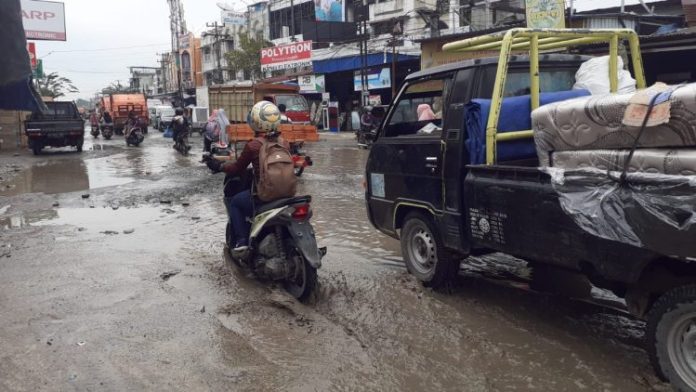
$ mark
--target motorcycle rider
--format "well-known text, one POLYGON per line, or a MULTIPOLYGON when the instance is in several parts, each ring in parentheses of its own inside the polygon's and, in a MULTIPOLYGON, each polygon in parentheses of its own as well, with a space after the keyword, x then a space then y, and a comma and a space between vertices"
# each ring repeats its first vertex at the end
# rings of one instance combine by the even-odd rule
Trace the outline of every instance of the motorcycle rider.
POLYGON ((113 121, 113 120, 109 112, 108 111, 104 111, 104 112, 102 115, 102 121, 103 121, 105 125, 111 125, 113 121))
POLYGON ((132 111, 129 111, 125 126, 125 137, 128 138, 132 129, 136 127, 138 123, 138 118, 134 110, 130 110, 132 111))
MULTIPOLYGON (((223 171, 229 176, 239 176, 244 174, 249 164, 253 165, 254 173, 254 183, 258 183, 259 177, 259 154, 263 144, 263 139, 276 132, 281 120, 281 113, 275 105, 269 102, 256 113, 250 113, 246 119, 255 134, 255 138, 247 143, 238 159, 233 162, 223 162, 213 158, 205 160, 207 165, 214 173, 223 171)), ((240 252, 247 249, 250 226, 246 218, 252 215, 254 202, 252 198, 251 189, 247 189, 238 193, 229 199, 228 208, 236 242, 234 252, 240 252)), ((279 140, 284 147, 289 149, 289 144, 281 139, 279 140)))
MULTIPOLYGON (((180 135, 188 129, 189 124, 188 120, 184 115, 184 109, 178 106, 175 110, 175 116, 173 117, 171 125, 172 129, 172 137, 174 141, 174 147, 176 150, 180 135)), ((190 146, 187 147, 190 149, 190 146)))

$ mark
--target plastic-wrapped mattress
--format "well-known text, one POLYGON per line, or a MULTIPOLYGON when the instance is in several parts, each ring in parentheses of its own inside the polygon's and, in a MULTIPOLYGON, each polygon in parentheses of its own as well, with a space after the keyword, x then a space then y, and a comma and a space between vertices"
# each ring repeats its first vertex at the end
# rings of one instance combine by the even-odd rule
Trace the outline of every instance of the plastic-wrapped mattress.
MULTIPOLYGON (((657 173, 672 175, 696 175, 696 150, 692 149, 637 149, 629 163, 628 172, 657 173)), ((606 171, 622 171, 630 150, 584 150, 580 151, 562 151, 553 153, 551 166, 564 169, 585 168, 595 168, 606 171)))
MULTIPOLYGON (((615 149, 630 149, 641 128, 622 124, 624 113, 633 94, 611 94, 578 98, 554 103, 540 107, 532 113, 532 122, 535 144, 541 166, 550 166, 552 153, 554 162, 558 162, 557 153, 565 151, 573 151, 615 149)), ((675 90, 670 97, 670 118, 668 123, 646 128, 638 144, 639 147, 667 147, 664 152, 669 153, 672 148, 687 147, 696 147, 696 84, 688 84, 675 90)), ((560 158, 567 160, 570 156, 577 160, 582 156, 591 158, 592 152, 573 154, 560 158)))

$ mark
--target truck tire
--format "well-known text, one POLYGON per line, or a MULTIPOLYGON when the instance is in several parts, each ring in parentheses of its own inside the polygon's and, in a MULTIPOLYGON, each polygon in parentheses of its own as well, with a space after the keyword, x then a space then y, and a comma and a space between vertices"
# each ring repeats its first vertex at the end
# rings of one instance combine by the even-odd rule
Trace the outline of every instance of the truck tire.
POLYGON ((32 146, 33 154, 36 155, 40 155, 42 150, 42 147, 39 145, 34 145, 32 146))
POLYGON ((424 286, 436 288, 444 286, 457 275, 461 261, 451 252, 445 248, 439 233, 430 216, 421 212, 411 212, 405 217, 400 236, 402 253, 408 271, 421 281, 424 286))
POLYGON ((82 152, 83 150, 83 141, 80 141, 76 146, 77 153, 78 152, 82 152))
POLYGON ((696 391, 696 285, 689 285, 676 288, 660 296, 651 308, 647 316, 648 321, 646 335, 650 360, 656 372, 664 379, 670 382, 677 391, 696 391))

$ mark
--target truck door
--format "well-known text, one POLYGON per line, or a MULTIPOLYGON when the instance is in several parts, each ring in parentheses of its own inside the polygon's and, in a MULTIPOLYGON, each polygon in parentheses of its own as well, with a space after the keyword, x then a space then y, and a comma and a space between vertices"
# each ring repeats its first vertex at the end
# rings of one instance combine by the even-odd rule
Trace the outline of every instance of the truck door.
POLYGON ((371 150, 367 165, 368 182, 369 186, 368 203, 369 214, 373 224, 384 232, 395 233, 395 212, 400 205, 417 205, 439 214, 443 208, 443 192, 442 173, 443 163, 442 124, 443 112, 449 93, 453 74, 431 76, 409 82, 403 87, 395 103, 393 103, 380 131, 378 138, 371 150))

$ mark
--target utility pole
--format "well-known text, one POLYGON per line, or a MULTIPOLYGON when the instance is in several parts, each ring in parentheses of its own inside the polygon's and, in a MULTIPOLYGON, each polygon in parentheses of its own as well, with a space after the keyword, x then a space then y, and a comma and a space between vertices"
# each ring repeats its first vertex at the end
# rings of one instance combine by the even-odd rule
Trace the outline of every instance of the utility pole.
POLYGON ((177 76, 177 83, 179 104, 183 104, 183 99, 182 80, 180 58, 180 44, 179 37, 187 32, 183 14, 183 7, 180 0, 167 0, 170 8, 170 30, 172 41, 172 50, 176 64, 177 76))
POLYGON ((222 53, 221 43, 219 39, 220 35, 218 28, 223 26, 220 26, 216 20, 214 23, 206 23, 206 27, 210 27, 214 28, 214 38, 215 36, 214 45, 216 48, 216 57, 217 63, 216 76, 216 80, 218 84, 223 84, 224 80, 222 73, 221 60, 221 51, 222 53))
POLYGON ((392 97, 391 99, 393 103, 396 96, 396 87, 397 89, 396 80, 396 65, 397 61, 396 48, 397 41, 396 36, 402 34, 401 22, 397 21, 394 26, 392 32, 392 37, 391 41, 392 49, 392 58, 391 81, 391 89, 392 97))
POLYGON ((295 28, 294 7, 294 1, 290 0, 290 4, 291 26, 291 41, 294 42, 296 41, 295 37, 296 33, 295 28))
POLYGON ((161 73, 163 81, 163 93, 167 93, 168 92, 167 79, 167 71, 166 64, 168 64, 168 62, 165 58, 165 54, 161 54, 159 53, 156 55, 160 56, 161 59, 157 60, 157 62, 161 64, 161 73))

